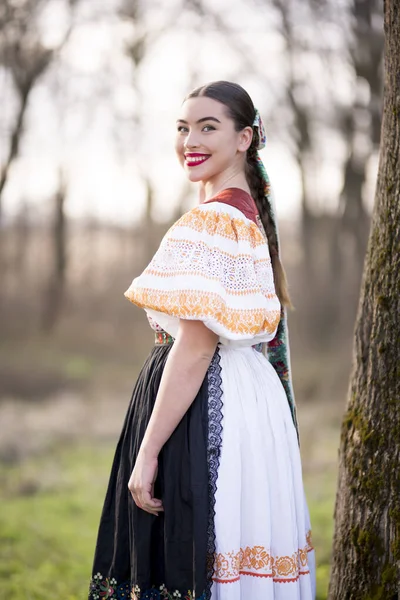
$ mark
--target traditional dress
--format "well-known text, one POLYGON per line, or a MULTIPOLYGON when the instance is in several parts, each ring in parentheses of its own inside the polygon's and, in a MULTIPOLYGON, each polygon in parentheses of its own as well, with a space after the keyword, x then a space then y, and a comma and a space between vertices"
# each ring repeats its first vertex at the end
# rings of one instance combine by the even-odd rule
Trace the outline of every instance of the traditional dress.
POLYGON ((284 312, 276 295, 268 243, 252 197, 242 190, 230 188, 184 214, 167 232, 150 264, 133 282, 125 294, 133 303, 145 309, 157 340, 138 377, 116 452, 100 525, 89 595, 90 600, 131 598, 135 600, 193 599, 210 600, 313 600, 315 596, 315 561, 308 510, 303 487, 295 411, 286 362, 279 359, 279 344, 284 312), (160 453, 154 496, 163 500, 164 512, 156 517, 138 508, 133 501, 127 486, 152 411, 163 370, 181 319, 200 320, 219 336, 219 342, 205 378, 194 401, 160 453))

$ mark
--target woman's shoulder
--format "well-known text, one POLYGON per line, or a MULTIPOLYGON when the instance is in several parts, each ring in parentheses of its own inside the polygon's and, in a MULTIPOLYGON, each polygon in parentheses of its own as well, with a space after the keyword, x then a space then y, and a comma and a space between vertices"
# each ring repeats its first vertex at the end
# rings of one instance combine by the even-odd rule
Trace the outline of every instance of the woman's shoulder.
POLYGON ((237 188, 230 188, 221 192, 214 197, 190 209, 175 222, 166 234, 165 241, 177 238, 183 239, 200 240, 205 236, 217 237, 238 242, 242 241, 250 244, 253 248, 266 242, 258 225, 256 209, 252 205, 253 200, 248 193, 237 188))

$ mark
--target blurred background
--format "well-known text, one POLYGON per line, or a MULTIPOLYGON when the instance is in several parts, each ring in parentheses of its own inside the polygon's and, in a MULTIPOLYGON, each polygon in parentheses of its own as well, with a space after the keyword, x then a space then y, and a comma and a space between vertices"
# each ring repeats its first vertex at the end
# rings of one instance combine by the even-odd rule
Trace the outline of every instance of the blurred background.
POLYGON ((93 0, 2 0, 0 6, 0 481, 0 599, 75 600, 86 597, 99 518, 115 446, 137 374, 154 341, 143 311, 124 300, 123 292, 150 259, 168 225, 197 202, 196 189, 187 183, 174 155, 175 120, 184 96, 195 86, 217 79, 235 80, 247 89, 262 114, 269 141, 261 154, 272 182, 279 222, 283 259, 295 308, 289 315, 293 377, 300 424, 303 469, 318 563, 318 600, 326 598, 330 560, 340 423, 345 404, 352 357, 352 339, 377 172, 383 84, 382 79, 383 30, 382 3, 375 0, 93 0))

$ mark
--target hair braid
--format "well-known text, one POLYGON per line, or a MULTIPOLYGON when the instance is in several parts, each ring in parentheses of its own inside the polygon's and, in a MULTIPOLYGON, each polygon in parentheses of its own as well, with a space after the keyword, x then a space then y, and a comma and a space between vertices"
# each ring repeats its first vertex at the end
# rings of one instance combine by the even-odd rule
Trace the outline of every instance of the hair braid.
POLYGON ((267 237, 271 260, 274 278, 274 282, 277 295, 282 305, 293 308, 289 294, 286 275, 282 264, 279 257, 279 248, 276 230, 273 225, 273 221, 271 213, 271 207, 265 196, 265 182, 258 168, 257 161, 258 131, 254 130, 253 140, 247 152, 245 169, 246 177, 248 183, 253 197, 256 203, 263 226, 267 237))

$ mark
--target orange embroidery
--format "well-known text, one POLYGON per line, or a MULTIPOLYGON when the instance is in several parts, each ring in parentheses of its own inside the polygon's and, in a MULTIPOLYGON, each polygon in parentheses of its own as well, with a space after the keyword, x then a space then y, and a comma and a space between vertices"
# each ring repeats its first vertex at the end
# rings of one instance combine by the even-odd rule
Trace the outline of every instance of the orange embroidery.
POLYGON ((250 243, 253 248, 259 245, 265 245, 265 240, 261 232, 255 223, 250 221, 246 222, 242 219, 231 217, 228 212, 218 212, 214 210, 204 210, 199 207, 195 207, 180 218, 170 229, 166 235, 170 235, 177 227, 188 227, 196 231, 204 231, 210 235, 219 235, 225 238, 237 241, 246 241, 250 243))
POLYGON ((182 290, 160 291, 148 288, 129 288, 124 294, 128 299, 139 307, 152 309, 156 311, 166 313, 179 318, 189 318, 201 320, 207 318, 215 320, 231 333, 256 335, 262 332, 272 333, 278 325, 281 317, 281 310, 251 309, 236 309, 228 307, 220 296, 216 293, 188 290, 182 290))
POLYGON ((214 572, 213 581, 220 583, 231 583, 240 580, 240 576, 268 577, 273 578, 273 581, 280 583, 297 581, 301 575, 305 575, 309 574, 307 553, 313 550, 311 543, 311 531, 308 531, 306 537, 307 543, 305 547, 300 549, 289 556, 272 556, 264 546, 257 546, 242 548, 237 552, 218 553, 215 557, 214 562, 214 572))

